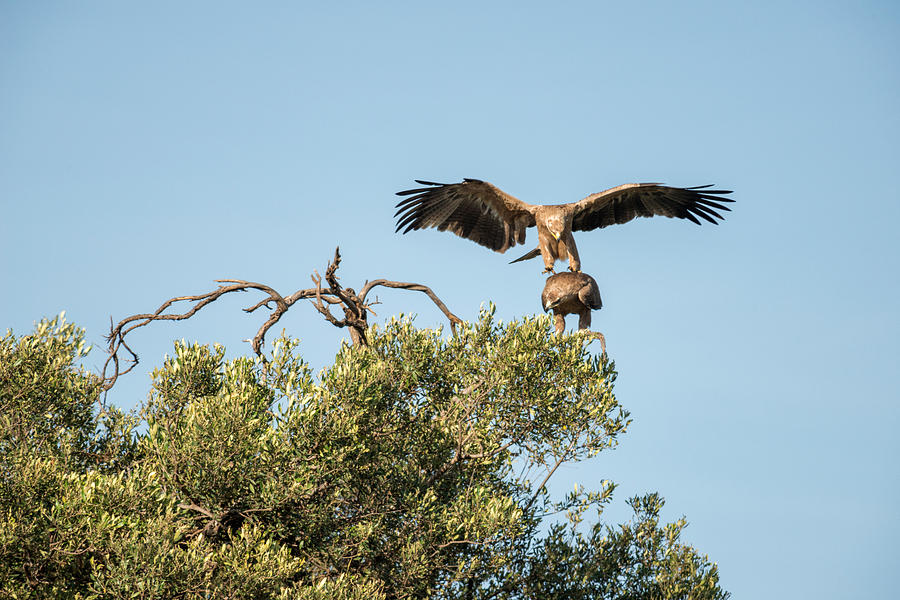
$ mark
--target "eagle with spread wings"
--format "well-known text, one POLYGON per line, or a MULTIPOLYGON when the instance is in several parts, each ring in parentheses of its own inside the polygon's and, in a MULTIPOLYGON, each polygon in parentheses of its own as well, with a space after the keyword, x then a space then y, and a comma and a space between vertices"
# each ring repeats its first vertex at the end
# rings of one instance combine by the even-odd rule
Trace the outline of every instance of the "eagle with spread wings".
POLYGON ((448 184, 417 180, 424 187, 396 192, 400 196, 409 196, 396 205, 397 233, 434 227, 441 231, 448 231, 501 253, 518 244, 524 244, 527 227, 538 227, 538 248, 511 262, 516 262, 542 255, 546 273, 552 273, 555 261, 568 259, 570 270, 578 272, 581 266, 572 231, 587 231, 627 222, 637 217, 665 216, 686 219, 700 225, 701 219, 714 224, 723 219, 719 211, 730 211, 722 202, 734 202, 726 196, 731 190, 710 189, 711 185, 683 188, 671 187, 654 183, 629 183, 593 194, 577 202, 557 205, 533 205, 523 202, 485 181, 468 178, 459 183, 448 184))

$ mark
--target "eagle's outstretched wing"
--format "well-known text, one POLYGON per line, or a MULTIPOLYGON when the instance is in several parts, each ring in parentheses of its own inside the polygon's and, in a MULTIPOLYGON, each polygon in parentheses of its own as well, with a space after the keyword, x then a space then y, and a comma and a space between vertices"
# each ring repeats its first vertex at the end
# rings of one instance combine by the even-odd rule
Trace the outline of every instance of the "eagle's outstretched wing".
POLYGON ((446 184, 415 180, 426 187, 396 192, 400 196, 412 196, 397 203, 397 232, 403 230, 404 234, 412 230, 434 227, 441 231, 447 230, 501 253, 511 247, 525 242, 526 227, 536 225, 532 206, 517 199, 489 183, 475 179, 465 179, 460 183, 446 184))
POLYGON ((593 194, 578 202, 570 204, 573 208, 573 218, 572 229, 584 231, 625 223, 637 217, 665 216, 687 219, 699 225, 698 217, 714 224, 724 218, 716 210, 731 211, 721 202, 733 202, 733 200, 722 195, 731 194, 730 190, 709 189, 711 185, 682 188, 670 187, 654 183, 630 183, 593 194))

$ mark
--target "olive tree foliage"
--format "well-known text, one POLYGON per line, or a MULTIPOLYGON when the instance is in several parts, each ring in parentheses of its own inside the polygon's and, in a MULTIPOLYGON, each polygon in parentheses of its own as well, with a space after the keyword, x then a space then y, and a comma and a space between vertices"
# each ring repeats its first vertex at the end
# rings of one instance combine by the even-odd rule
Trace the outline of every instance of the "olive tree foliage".
POLYGON ((616 487, 605 480, 554 499, 546 484, 560 465, 578 463, 614 446, 630 420, 613 395, 614 370, 606 355, 591 355, 584 335, 553 335, 546 316, 501 323, 486 309, 477 322, 461 325, 454 336, 416 327, 403 317, 368 330, 368 345, 343 345, 331 366, 314 375, 298 353, 298 341, 282 336, 268 356, 225 360, 223 347, 179 343, 155 372, 146 403, 129 415, 98 402, 103 380, 77 365, 87 351, 82 331, 60 319, 41 322, 30 336, 5 335, 0 347, 0 595, 11 598, 203 598, 356 599, 420 598, 499 599, 536 598, 724 598, 715 564, 678 540, 686 521, 660 524, 661 498, 655 494, 630 499, 635 517, 623 525, 606 526, 597 518, 616 487))

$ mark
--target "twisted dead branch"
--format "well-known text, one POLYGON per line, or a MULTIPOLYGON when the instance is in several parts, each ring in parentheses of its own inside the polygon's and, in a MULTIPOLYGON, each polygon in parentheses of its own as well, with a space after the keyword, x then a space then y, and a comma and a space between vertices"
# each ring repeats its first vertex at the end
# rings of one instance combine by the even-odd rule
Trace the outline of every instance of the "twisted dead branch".
POLYGON ((456 325, 462 323, 428 287, 420 284, 379 279, 365 282, 358 295, 353 288, 341 286, 337 274, 341 259, 338 247, 333 258, 328 264, 324 278, 328 287, 322 287, 322 278, 316 270, 311 277, 315 287, 299 290, 285 297, 269 286, 259 283, 235 279, 214 280, 221 285, 213 291, 203 294, 175 297, 166 301, 153 313, 137 314, 126 318, 114 325, 111 319, 110 332, 106 338, 109 343, 108 355, 101 372, 104 391, 109 391, 121 376, 131 371, 139 362, 139 357, 126 341, 126 336, 132 331, 155 321, 178 321, 190 318, 202 309, 227 294, 234 292, 260 291, 267 296, 243 311, 251 314, 262 306, 273 311, 251 340, 252 351, 263 358, 262 348, 266 334, 298 300, 310 299, 317 310, 329 323, 341 328, 348 327, 353 345, 367 345, 368 313, 375 314, 371 307, 379 301, 367 302, 367 295, 378 286, 424 292, 449 319, 452 332, 456 334, 456 325), (190 303, 191 307, 183 313, 166 313, 169 308, 180 302, 190 303), (333 305, 343 309, 343 319, 336 318, 330 310, 333 305), (123 351, 128 354, 123 359, 118 355, 123 351), (123 361, 128 363, 123 369, 123 361))

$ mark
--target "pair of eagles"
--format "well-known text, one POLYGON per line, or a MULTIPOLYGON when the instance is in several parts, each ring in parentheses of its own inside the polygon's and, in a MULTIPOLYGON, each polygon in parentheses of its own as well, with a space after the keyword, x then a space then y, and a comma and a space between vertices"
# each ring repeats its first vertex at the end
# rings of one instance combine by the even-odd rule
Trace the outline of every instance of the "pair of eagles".
MULTIPOLYGON (((544 311, 554 310, 557 333, 564 331, 566 314, 579 313, 579 330, 590 327, 590 312, 603 306, 595 279, 581 272, 581 264, 572 231, 587 231, 627 222, 637 217, 665 216, 686 219, 700 225, 702 219, 714 225, 723 218, 718 211, 730 211, 722 202, 733 202, 726 195, 732 191, 711 189, 712 185, 678 188, 652 183, 630 183, 590 195, 578 202, 558 205, 532 205, 521 201, 489 183, 475 179, 465 179, 461 183, 447 184, 415 180, 424 187, 397 192, 398 196, 410 196, 397 204, 397 232, 435 227, 442 232, 446 230, 501 253, 518 244, 524 244, 527 227, 537 227, 538 247, 512 262, 535 258, 539 253, 543 258, 546 273, 552 273, 556 260, 568 260, 571 273, 561 273, 548 278, 541 298, 544 311)), ((605 342, 601 334, 597 334, 604 348, 605 342)))

